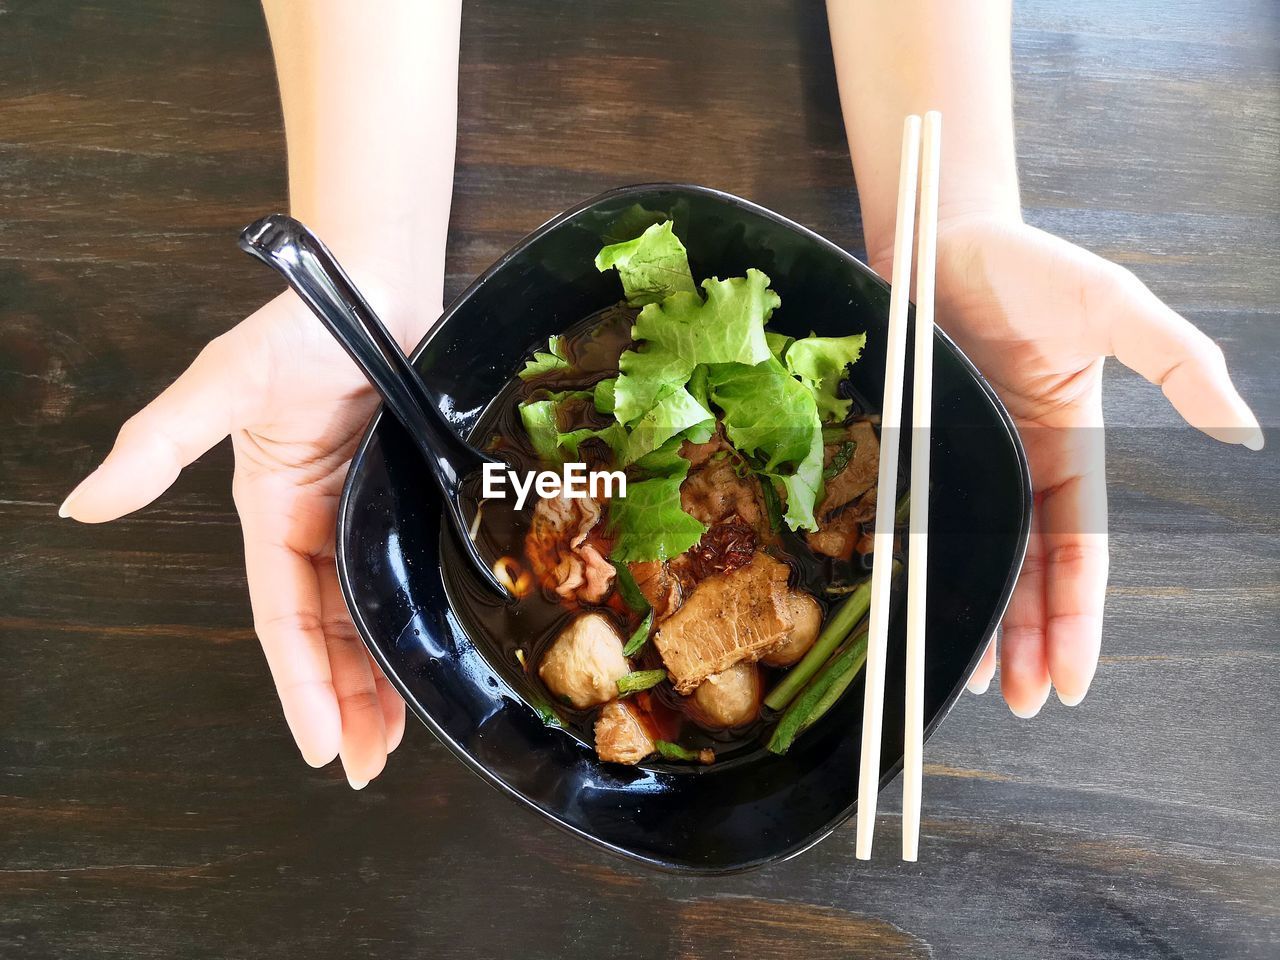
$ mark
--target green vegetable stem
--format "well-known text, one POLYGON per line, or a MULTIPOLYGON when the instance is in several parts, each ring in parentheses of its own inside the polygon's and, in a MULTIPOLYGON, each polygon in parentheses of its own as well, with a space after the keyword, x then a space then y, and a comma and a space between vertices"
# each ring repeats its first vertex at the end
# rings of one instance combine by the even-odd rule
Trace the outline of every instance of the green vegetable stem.
POLYGON ((634 655, 642 649, 647 641, 654 620, 654 612, 651 607, 644 619, 628 641, 623 650, 623 654, 629 657, 634 655))
POLYGON ((667 672, 663 669, 655 669, 653 670, 636 671, 619 678, 616 682, 619 693, 624 696, 636 692, 652 688, 667 678, 667 672))
MULTIPOLYGON (((838 605, 828 618, 818 638, 804 657, 786 674, 765 699, 765 705, 774 710, 782 710, 787 707, 805 685, 813 678, 860 621, 866 616, 870 602, 871 584, 869 578, 860 584, 857 589, 838 605)), ((895 577, 901 565, 895 562, 893 572, 895 577)))
POLYGON ((861 670, 866 660, 868 635, 864 629, 850 644, 841 648, 825 667, 794 701, 780 719, 767 745, 767 749, 777 754, 785 753, 797 736, 810 726, 836 702, 861 670))

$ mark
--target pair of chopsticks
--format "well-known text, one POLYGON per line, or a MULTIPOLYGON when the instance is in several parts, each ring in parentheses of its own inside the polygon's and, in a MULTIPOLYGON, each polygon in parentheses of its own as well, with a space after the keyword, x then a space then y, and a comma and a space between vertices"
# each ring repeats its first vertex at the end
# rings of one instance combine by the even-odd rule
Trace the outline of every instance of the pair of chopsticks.
POLYGON ((913 419, 911 455, 903 794, 902 856, 905 861, 917 860, 920 820, 923 740, 923 713, 929 469, 934 323, 934 294, 938 209, 941 115, 933 110, 922 119, 915 114, 907 117, 904 125, 889 314, 877 504, 875 524, 857 819, 856 858, 870 859, 879 786, 895 510, 904 385, 907 325, 918 180, 920 185, 914 352, 913 419))

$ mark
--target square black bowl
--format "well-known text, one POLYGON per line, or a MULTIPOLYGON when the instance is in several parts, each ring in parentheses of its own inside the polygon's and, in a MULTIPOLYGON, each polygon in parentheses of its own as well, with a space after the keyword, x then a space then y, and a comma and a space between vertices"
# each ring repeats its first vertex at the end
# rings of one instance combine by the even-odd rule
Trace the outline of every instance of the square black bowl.
MULTIPOLYGON (((368 648, 417 716, 466 764, 490 783, 575 834, 626 857, 681 872, 725 873, 789 857, 815 844, 851 815, 856 801, 861 729, 861 681, 782 757, 763 753, 705 767, 626 767, 601 763, 591 749, 561 730, 546 727, 517 692, 524 684, 486 636, 470 635, 446 596, 441 563, 460 563, 451 543, 441 543, 441 508, 417 453, 398 423, 378 412, 353 459, 340 507, 336 562, 347 605, 368 648)), ((616 189, 569 210, 525 238, 458 297, 414 354, 414 363, 459 431, 467 433, 532 348, 621 297, 616 275, 596 272, 592 258, 618 226, 659 212, 673 219, 688 249, 695 277, 742 275, 749 266, 765 271, 783 300, 770 328, 797 336, 867 331, 867 348, 854 369, 854 385, 865 398, 881 397, 889 288, 867 266, 816 234, 750 202, 703 187, 659 184, 616 189)), ((925 722, 927 738, 953 705, 1002 616, 1026 550, 1032 500, 1026 457, 1012 422, 987 383, 954 344, 939 331, 935 349, 925 722)), ((891 622, 881 786, 900 770, 903 749, 904 624, 897 614, 891 622)))

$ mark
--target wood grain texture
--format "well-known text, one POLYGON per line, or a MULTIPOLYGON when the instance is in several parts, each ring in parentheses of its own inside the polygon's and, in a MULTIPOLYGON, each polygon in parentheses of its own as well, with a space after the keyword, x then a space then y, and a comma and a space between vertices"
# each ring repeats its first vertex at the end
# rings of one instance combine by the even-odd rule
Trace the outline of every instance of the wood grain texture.
MULTIPOLYGON (((201 459, 157 505, 106 528, 82 528, 55 518, 59 499, 106 452, 118 423, 176 375, 204 343, 274 293, 274 282, 234 248, 236 230, 284 201, 283 142, 265 27, 253 2, 8 0, 0 14, 0 629, 0 957, 596 957, 616 955, 681 957, 1270 958, 1280 952, 1280 824, 1276 813, 1280 591, 1276 453, 1225 449, 1179 426, 1152 387, 1116 368, 1107 371, 1113 560, 1104 661, 1089 699, 1072 711, 1052 702, 1034 722, 1016 721, 994 695, 964 699, 929 747, 920 864, 897 863, 896 789, 885 792, 876 859, 855 862, 851 826, 794 862, 717 881, 658 876, 589 849, 498 797, 414 726, 382 779, 355 795, 336 768, 313 772, 295 755, 250 626, 225 447, 201 459)), ((821 8, 814 0, 486 1, 465 8, 460 140, 448 279, 454 293, 517 239, 560 208, 610 186, 656 178, 703 182, 759 200, 860 253, 860 230, 821 8)), ((1018 2, 1015 29, 1019 144, 1029 219, 1123 262, 1222 343, 1244 394, 1267 425, 1280 424, 1274 362, 1280 351, 1280 14, 1272 0, 1180 2, 1018 2)))

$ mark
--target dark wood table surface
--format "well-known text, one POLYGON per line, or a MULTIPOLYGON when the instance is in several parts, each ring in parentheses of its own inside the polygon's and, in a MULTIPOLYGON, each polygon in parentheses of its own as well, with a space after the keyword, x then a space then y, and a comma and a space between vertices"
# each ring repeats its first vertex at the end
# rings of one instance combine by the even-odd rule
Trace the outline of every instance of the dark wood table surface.
MULTIPOLYGON (((225 444, 191 467, 161 502, 113 525, 87 529, 54 515, 62 495, 104 455, 120 422, 177 374, 204 343, 271 296, 276 282, 234 248, 240 226, 285 202, 283 137, 262 14, 253 2, 8 0, 0 11, 0 680, 0 957, 678 957, 1275 958, 1280 952, 1277 454, 1222 447, 1179 425, 1154 388, 1112 364, 1106 381, 1114 550, 1103 661, 1091 696, 1075 710, 1051 701, 1033 722, 1015 720, 995 694, 964 698, 928 748, 922 863, 896 860, 898 790, 886 790, 876 859, 855 861, 852 825, 785 865, 726 879, 671 878, 612 859, 523 811, 472 776, 415 721, 383 778, 353 794, 337 766, 313 772, 294 751, 251 628, 225 444)), ((769 205, 861 253, 860 229, 821 5, 811 0, 468 2, 448 283, 452 295, 524 233, 567 205, 614 185, 667 178, 712 184, 769 205)), ((1280 425, 1276 367, 1280 348, 1280 13, 1273 0, 1078 2, 1018 2, 1015 28, 1018 126, 1028 219, 1125 263, 1222 343, 1241 388, 1265 424, 1280 425)))

